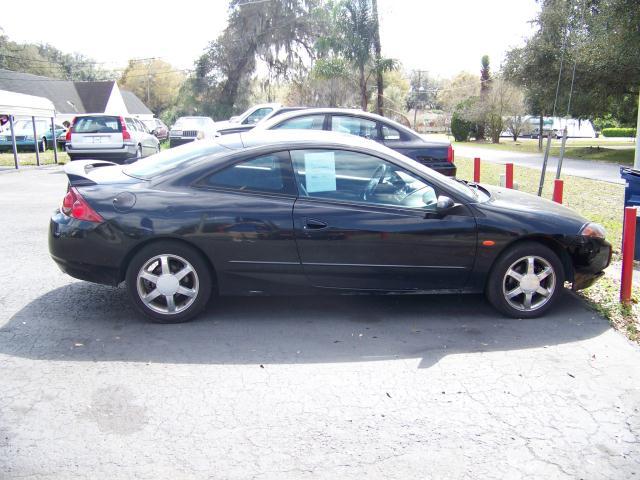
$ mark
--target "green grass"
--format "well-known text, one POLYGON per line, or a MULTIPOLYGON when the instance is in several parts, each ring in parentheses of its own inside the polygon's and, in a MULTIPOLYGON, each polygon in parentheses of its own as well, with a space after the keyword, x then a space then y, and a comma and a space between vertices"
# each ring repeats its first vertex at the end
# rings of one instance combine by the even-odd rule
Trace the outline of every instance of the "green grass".
MULTIPOLYGON (((36 165, 36 154, 32 151, 18 151, 19 166, 36 165)), ((14 167, 14 160, 13 153, 0 153, 0 167, 14 167)), ((45 152, 40 152, 40 161, 41 165, 50 164, 54 164, 54 154, 53 150, 48 150, 45 152)), ((69 161, 68 155, 64 152, 58 151, 58 163, 63 164, 69 161)))
MULTIPOLYGON (((603 161, 626 165, 632 165, 635 151, 633 142, 627 140, 613 139, 568 139, 565 151, 565 158, 603 161)), ((521 139, 516 142, 510 139, 502 138, 499 144, 480 142, 454 142, 454 147, 457 145, 481 148, 526 153, 540 153, 537 140, 529 139, 521 139)), ((552 140, 550 152, 551 156, 558 156, 560 152, 561 140, 552 140)))

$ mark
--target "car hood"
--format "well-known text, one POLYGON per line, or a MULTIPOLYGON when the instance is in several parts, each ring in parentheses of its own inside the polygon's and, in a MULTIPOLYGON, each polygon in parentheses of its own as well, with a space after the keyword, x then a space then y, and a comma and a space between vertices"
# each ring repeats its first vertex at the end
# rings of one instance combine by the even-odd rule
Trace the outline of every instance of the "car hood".
POLYGON ((500 210, 505 213, 519 216, 523 219, 534 220, 550 226, 560 224, 558 223, 575 226, 578 230, 589 221, 576 212, 562 205, 546 199, 530 194, 511 189, 481 184, 481 187, 485 189, 491 194, 491 198, 485 202, 476 204, 482 209, 500 210))

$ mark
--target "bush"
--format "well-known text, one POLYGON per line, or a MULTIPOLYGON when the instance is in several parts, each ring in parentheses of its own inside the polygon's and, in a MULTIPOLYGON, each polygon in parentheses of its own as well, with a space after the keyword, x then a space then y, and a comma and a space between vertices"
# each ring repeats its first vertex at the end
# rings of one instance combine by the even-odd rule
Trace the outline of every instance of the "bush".
POLYGON ((605 137, 636 137, 636 129, 632 128, 604 128, 602 131, 602 135, 605 137))
POLYGON ((461 117, 458 112, 455 112, 452 117, 451 122, 451 132, 454 137, 455 141, 467 141, 471 132, 472 124, 461 117))

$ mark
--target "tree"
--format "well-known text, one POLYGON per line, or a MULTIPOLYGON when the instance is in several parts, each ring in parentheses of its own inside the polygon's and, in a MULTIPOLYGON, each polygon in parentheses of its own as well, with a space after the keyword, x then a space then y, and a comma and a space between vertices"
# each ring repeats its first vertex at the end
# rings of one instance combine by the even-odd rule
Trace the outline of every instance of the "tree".
POLYGON ((522 135, 527 127, 527 120, 525 116, 520 114, 516 114, 509 117, 505 120, 505 124, 506 130, 508 130, 512 137, 514 142, 522 135))
MULTIPOLYGON (((480 102, 486 101, 486 97, 490 89, 491 76, 490 71, 490 63, 488 55, 484 55, 481 59, 480 82, 480 102)), ((485 123, 486 119, 479 117, 476 129, 476 140, 482 140, 485 136, 485 123)))
POLYGON ((496 78, 492 82, 483 99, 482 96, 477 104, 476 117, 483 119, 486 131, 493 143, 499 143, 500 136, 506 127, 507 118, 522 117, 525 112, 524 96, 522 91, 509 82, 501 78, 496 78))
POLYGON ((563 115, 568 113, 577 118, 592 118, 618 112, 630 123, 634 121, 640 81, 640 11, 637 0, 541 0, 542 8, 534 22, 538 29, 527 41, 524 47, 512 49, 507 55, 504 70, 505 76, 525 88, 529 108, 535 115, 552 114, 555 105, 556 113, 563 115), (573 88, 570 112, 568 108, 574 62, 575 66, 575 83, 573 88), (555 101, 558 78, 560 82, 557 103, 555 101))
POLYGON ((329 4, 331 32, 328 36, 317 43, 320 57, 327 56, 335 56, 342 57, 355 67, 357 74, 360 106, 363 110, 367 109, 370 93, 368 87, 369 79, 375 74, 376 78, 386 72, 395 70, 399 68, 399 63, 393 59, 375 56, 375 33, 377 26, 377 18, 374 18, 373 7, 369 0, 339 0, 329 4))
POLYGON ((468 104, 470 99, 479 97, 480 91, 480 84, 478 76, 472 74, 467 72, 461 72, 452 79, 444 81, 440 90, 438 91, 436 99, 436 106, 442 109, 445 115, 445 121, 452 121, 453 115, 457 110, 464 110, 464 105, 468 104))
POLYGON ((59 79, 78 81, 97 80, 111 80, 116 78, 115 72, 102 68, 100 63, 80 54, 67 54, 48 44, 20 43, 12 41, 4 34, 0 27, 0 68, 34 74, 59 79))
POLYGON ((183 72, 174 68, 171 64, 159 59, 142 60, 130 60, 119 81, 121 88, 131 91, 144 101, 147 105, 156 115, 175 104, 179 92, 185 77, 183 72))
POLYGON ((320 0, 292 0, 270 1, 231 0, 230 5, 228 25, 216 40, 212 41, 205 52, 196 63, 196 71, 189 83, 204 113, 217 118, 228 118, 234 111, 245 107, 251 90, 251 77, 259 61, 265 62, 271 77, 287 77, 290 69, 301 65, 307 58, 315 56, 313 41, 324 34, 323 10, 316 8, 320 0))

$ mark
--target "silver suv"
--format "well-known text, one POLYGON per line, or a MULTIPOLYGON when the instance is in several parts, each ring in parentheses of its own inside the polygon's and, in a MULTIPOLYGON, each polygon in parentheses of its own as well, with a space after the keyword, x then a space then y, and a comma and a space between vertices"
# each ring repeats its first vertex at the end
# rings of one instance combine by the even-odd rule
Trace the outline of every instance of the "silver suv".
POLYGON ((128 163, 156 153, 160 151, 159 140, 151 134, 143 123, 137 119, 129 117, 106 115, 87 115, 75 117, 67 133, 65 149, 71 160, 88 159, 101 159, 113 161, 119 163, 128 163))

